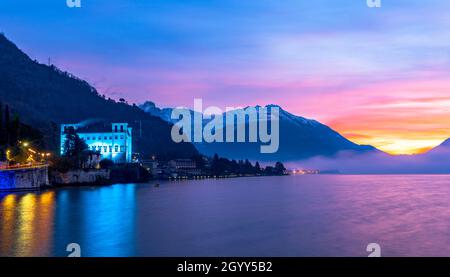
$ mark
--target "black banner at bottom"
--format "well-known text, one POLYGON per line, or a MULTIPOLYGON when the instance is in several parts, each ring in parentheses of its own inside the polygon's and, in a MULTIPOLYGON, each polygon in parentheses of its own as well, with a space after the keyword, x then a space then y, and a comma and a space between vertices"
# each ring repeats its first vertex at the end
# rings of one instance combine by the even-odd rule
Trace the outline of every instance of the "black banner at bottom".
POLYGON ((0 258, 0 266, 3 270, 17 273, 46 274, 66 274, 70 273, 89 274, 97 273, 102 274, 106 273, 117 274, 137 274, 142 275, 156 273, 169 273, 182 274, 194 273, 198 276, 220 274, 253 273, 274 274, 291 272, 302 274, 325 274, 352 273, 362 276, 373 276, 387 273, 394 274, 414 274, 439 272, 444 273, 450 273, 450 258, 0 258))

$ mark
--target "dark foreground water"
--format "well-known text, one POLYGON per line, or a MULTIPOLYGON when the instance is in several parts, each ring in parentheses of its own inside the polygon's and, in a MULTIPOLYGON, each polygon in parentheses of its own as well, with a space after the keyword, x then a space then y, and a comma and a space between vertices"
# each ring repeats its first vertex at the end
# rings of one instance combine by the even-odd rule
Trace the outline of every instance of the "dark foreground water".
POLYGON ((310 175, 304 176, 270 177, 171 182, 160 182, 160 188, 150 184, 115 185, 99 188, 71 188, 39 193, 0 194, 0 256, 67 256, 66 247, 68 243, 79 243, 82 256, 367 256, 366 245, 373 242, 380 244, 382 256, 450 256, 450 176, 372 176, 310 175))

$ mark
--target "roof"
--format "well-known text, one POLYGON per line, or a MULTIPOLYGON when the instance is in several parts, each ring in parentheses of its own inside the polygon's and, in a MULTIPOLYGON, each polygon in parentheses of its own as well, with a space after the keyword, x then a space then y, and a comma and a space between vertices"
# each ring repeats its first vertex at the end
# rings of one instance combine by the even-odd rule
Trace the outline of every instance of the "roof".
POLYGON ((67 125, 76 125, 76 132, 79 133, 109 133, 113 132, 113 124, 129 124, 125 122, 110 122, 99 120, 87 120, 89 121, 84 121, 80 123, 71 124, 71 123, 66 124, 62 124, 62 126, 67 125))

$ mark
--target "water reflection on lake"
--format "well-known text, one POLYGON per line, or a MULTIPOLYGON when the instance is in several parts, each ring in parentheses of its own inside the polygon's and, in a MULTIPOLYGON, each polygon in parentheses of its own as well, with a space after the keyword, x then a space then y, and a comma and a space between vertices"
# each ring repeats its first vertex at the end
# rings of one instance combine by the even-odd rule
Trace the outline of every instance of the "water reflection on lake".
POLYGON ((67 244, 74 242, 87 247, 82 247, 82 254, 88 256, 129 256, 134 254, 135 202, 135 185, 117 185, 113 186, 100 188, 64 189, 39 193, 14 194, 4 195, 0 202, 0 255, 5 256, 67 256, 66 248, 67 244))
POLYGON ((116 185, 98 188, 68 188, 36 193, 22 193, 0 194, 0 256, 67 256, 66 247, 69 243, 80 243, 82 256, 367 256, 366 247, 368 243, 375 242, 381 244, 383 256, 450 256, 450 176, 418 176, 312 175, 303 176, 244 178, 174 182, 161 182, 160 188, 150 184, 116 185))
POLYGON ((19 195, 11 194, 4 197, 0 203, 1 207, 0 220, 1 220, 0 229, 0 251, 2 255, 17 256, 24 256, 39 255, 44 256, 52 254, 51 247, 52 243, 52 225, 54 218, 54 202, 55 192, 46 192, 41 194, 36 194, 30 193, 23 195, 19 195))

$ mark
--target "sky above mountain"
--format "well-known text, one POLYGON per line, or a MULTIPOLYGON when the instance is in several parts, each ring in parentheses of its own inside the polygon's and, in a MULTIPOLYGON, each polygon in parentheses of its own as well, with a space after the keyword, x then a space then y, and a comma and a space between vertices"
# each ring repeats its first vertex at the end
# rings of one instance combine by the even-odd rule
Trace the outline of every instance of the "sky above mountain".
POLYGON ((185 0, 82 0, 82 7, 78 9, 67 8, 65 0, 47 0, 31 1, 1 0, 0 5, 0 30, 33 58, 45 63, 50 56, 52 63, 88 81, 102 93, 114 98, 123 97, 138 104, 150 99, 160 106, 192 106, 194 98, 202 98, 205 105, 214 105, 222 108, 275 103, 292 113, 321 121, 357 143, 370 144, 390 153, 401 154, 419 153, 439 144, 450 136, 449 120, 450 116, 450 20, 448 16, 450 2, 445 0, 407 0, 383 1, 382 9, 368 9, 365 0, 316 1, 288 0, 225 0, 219 1, 185 0))

